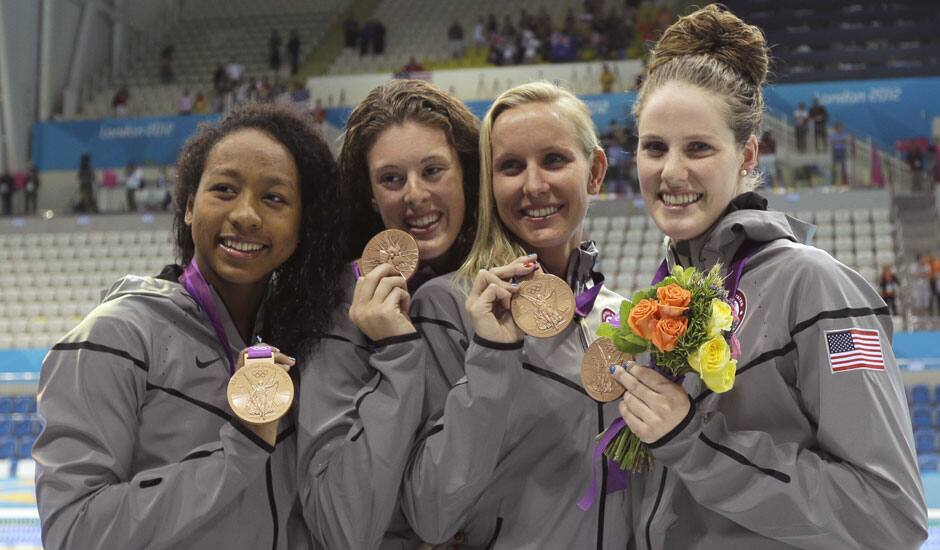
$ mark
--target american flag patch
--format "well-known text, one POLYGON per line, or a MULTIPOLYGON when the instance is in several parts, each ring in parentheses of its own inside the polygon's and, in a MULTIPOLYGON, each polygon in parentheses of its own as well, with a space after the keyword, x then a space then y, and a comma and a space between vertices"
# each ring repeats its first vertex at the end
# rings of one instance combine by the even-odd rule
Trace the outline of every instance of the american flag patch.
POLYGON ((826 332, 827 350, 832 372, 843 372, 857 369, 880 370, 885 370, 884 356, 882 350, 879 331, 855 328, 826 332))

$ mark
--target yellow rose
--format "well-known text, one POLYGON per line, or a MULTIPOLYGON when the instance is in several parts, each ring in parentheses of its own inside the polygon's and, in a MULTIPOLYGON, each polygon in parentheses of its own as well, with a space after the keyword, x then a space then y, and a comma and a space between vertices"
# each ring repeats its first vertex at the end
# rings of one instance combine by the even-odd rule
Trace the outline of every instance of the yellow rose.
POLYGON ((690 366, 699 373, 704 384, 715 393, 722 393, 728 391, 733 386, 737 362, 731 358, 730 348, 723 337, 719 336, 707 341, 688 357, 690 366))
POLYGON ((707 373, 702 376, 703 383, 715 393, 723 393, 729 390, 733 387, 736 373, 737 361, 732 359, 715 373, 707 373))
POLYGON ((731 307, 727 302, 716 298, 712 300, 711 316, 708 321, 706 329, 709 338, 719 337, 722 331, 727 331, 731 329, 733 319, 731 307))

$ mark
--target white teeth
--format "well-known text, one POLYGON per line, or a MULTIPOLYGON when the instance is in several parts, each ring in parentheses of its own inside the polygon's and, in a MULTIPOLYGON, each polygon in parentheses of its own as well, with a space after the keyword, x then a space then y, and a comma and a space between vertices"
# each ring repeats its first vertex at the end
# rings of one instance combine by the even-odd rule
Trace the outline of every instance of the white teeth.
POLYGON ((677 205, 675 206, 690 204, 698 200, 701 196, 701 194, 690 193, 680 194, 667 194, 663 193, 661 195, 663 202, 669 205, 677 205))
POLYGON ((541 217, 545 217, 555 213, 559 211, 561 207, 543 207, 545 208, 532 209, 528 209, 524 210, 525 215, 527 216, 536 218, 541 217))
POLYGON ((223 245, 227 247, 238 251, 247 253, 259 251, 264 247, 261 244, 238 241, 230 239, 223 240, 223 245))
POLYGON ((421 217, 408 222, 409 226, 417 228, 424 228, 438 221, 443 215, 439 212, 425 215, 421 217))

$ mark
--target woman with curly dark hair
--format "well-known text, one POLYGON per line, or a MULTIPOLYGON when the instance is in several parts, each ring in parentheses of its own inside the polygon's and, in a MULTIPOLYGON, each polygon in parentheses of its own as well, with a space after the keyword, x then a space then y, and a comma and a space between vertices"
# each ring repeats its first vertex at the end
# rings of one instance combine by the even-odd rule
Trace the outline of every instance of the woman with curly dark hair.
POLYGON ((419 543, 398 509, 399 486, 421 418, 425 384, 423 362, 400 359, 417 354, 424 348, 408 314, 410 292, 435 275, 455 270, 462 262, 474 239, 479 182, 478 121, 460 101, 422 80, 396 80, 377 87, 351 112, 340 157, 342 204, 354 213, 349 218, 350 245, 345 258, 354 262, 369 238, 388 227, 408 232, 418 241, 420 269, 407 283, 390 265, 382 265, 356 281, 350 269, 344 279, 346 311, 338 311, 329 337, 315 354, 304 357, 297 411, 301 500, 307 525, 319 544, 328 548, 364 548, 413 546, 419 543))
POLYGON ((34 448, 37 471, 37 496, 46 548, 296 548, 301 540, 288 540, 288 534, 306 537, 298 517, 291 514, 296 498, 296 441, 291 417, 250 423, 233 414, 226 395, 229 381, 244 363, 237 352, 259 337, 281 348, 248 348, 287 370, 295 363, 286 353, 298 354, 318 344, 309 334, 327 331, 340 298, 340 233, 333 229, 337 199, 336 165, 327 146, 303 115, 285 107, 253 105, 233 113, 218 124, 205 125, 184 145, 178 164, 176 235, 182 265, 168 265, 158 277, 126 276, 112 287, 99 305, 52 349, 42 365, 39 408, 47 423, 34 448))

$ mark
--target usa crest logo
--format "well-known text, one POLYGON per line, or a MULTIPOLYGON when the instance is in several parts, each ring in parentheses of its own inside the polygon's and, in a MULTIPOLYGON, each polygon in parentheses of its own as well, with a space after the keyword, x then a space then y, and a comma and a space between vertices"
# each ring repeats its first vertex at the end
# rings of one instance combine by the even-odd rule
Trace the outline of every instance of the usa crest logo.
POLYGON ((732 316, 733 318, 731 330, 732 335, 736 333, 745 316, 747 307, 747 300, 745 295, 741 289, 737 289, 736 293, 731 302, 732 316))

